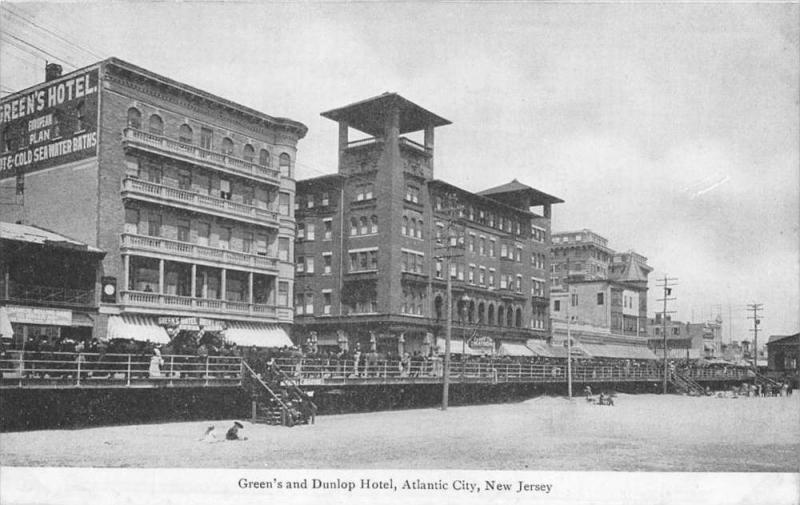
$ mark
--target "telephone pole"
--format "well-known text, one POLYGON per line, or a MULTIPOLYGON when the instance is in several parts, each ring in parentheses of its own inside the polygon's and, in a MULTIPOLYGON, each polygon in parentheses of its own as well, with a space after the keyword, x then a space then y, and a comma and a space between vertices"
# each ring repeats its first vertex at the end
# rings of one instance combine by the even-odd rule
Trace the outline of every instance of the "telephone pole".
POLYGON ((460 237, 459 232, 462 208, 457 203, 457 196, 453 193, 446 196, 447 207, 441 210, 447 215, 445 219, 447 223, 443 236, 437 238, 437 248, 443 252, 434 259, 442 259, 444 273, 446 280, 446 287, 445 344, 443 366, 443 377, 442 410, 447 410, 449 402, 452 325, 452 288, 451 259, 464 255, 459 250, 463 245, 463 233, 460 237))
POLYGON ((569 277, 570 273, 570 264, 569 257, 567 257, 566 268, 566 274, 564 282, 567 288, 566 312, 567 326, 567 375, 568 397, 571 401, 573 395, 572 388, 572 362, 571 327, 571 318, 569 309, 571 304, 571 286, 569 277))
POLYGON ((667 335, 667 327, 666 322, 668 314, 674 313, 674 311, 667 311, 667 302, 669 301, 676 300, 676 298, 669 298, 672 292, 672 288, 677 285, 673 283, 679 279, 676 278, 670 278, 665 274, 664 278, 660 281, 659 287, 663 288, 663 298, 656 301, 663 301, 662 321, 663 347, 663 371, 664 375, 663 380, 663 394, 667 394, 668 376, 668 358, 667 335))
POLYGON ((763 310, 763 304, 754 303, 747 305, 747 309, 752 311, 753 315, 747 318, 753 320, 753 329, 751 330, 754 334, 753 347, 753 367, 756 374, 758 373, 758 326, 760 325, 761 321, 758 311, 763 310))

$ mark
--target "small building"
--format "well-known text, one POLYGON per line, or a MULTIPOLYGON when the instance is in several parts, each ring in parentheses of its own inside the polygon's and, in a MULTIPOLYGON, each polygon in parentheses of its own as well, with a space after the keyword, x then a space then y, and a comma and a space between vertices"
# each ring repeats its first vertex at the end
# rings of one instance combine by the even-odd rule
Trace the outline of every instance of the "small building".
POLYGON ((30 341, 45 341, 52 345, 62 339, 84 341, 93 337, 93 326, 98 314, 99 267, 106 252, 60 234, 39 227, 5 222, 0 222, 0 334, 6 347, 21 349, 30 341))
POLYGON ((725 359, 722 340, 722 320, 719 315, 715 320, 697 323, 674 321, 668 314, 665 325, 661 314, 656 314, 654 318, 649 318, 647 328, 649 345, 659 357, 663 356, 664 343, 664 330, 666 326, 666 334, 668 358, 677 360, 718 359, 725 359))
POLYGON ((767 349, 768 371, 771 375, 794 377, 796 381, 800 375, 800 333, 796 333, 792 335, 771 335, 766 345, 767 349))

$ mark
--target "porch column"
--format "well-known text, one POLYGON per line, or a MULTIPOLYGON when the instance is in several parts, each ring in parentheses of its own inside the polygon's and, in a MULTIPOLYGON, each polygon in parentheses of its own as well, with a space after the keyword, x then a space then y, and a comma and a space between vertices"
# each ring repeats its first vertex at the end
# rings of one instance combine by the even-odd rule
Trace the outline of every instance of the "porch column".
POLYGON ((194 299, 196 296, 197 290, 196 292, 196 287, 197 265, 192 263, 191 268, 191 291, 190 296, 194 299))
POLYGON ((164 293, 164 282, 165 274, 164 276, 165 265, 165 261, 161 258, 159 261, 159 286, 158 293, 161 295, 165 294, 164 293))
POLYGON ((248 272, 248 302, 249 304, 253 304, 253 293, 254 281, 254 277, 252 272, 248 272))
MULTIPOLYGON (((123 255, 123 288, 126 292, 131 289, 130 282, 130 255, 125 254, 127 255, 123 255)), ((6 286, 8 283, 8 273, 6 273, 6 286)), ((6 292, 6 294, 6 300, 8 297, 6 292)))
POLYGON ((228 301, 227 300, 226 291, 227 293, 226 284, 226 279, 227 269, 222 268, 221 272, 220 293, 220 299, 224 301, 228 301))

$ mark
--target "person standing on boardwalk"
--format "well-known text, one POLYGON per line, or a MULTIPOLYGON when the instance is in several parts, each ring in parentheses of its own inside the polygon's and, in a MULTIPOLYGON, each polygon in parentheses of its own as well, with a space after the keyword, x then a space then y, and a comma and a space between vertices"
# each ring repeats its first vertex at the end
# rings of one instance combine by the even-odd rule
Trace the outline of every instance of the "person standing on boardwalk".
POLYGON ((165 363, 158 348, 153 350, 153 355, 150 360, 149 373, 149 378, 159 378, 162 376, 161 371, 161 367, 165 363))

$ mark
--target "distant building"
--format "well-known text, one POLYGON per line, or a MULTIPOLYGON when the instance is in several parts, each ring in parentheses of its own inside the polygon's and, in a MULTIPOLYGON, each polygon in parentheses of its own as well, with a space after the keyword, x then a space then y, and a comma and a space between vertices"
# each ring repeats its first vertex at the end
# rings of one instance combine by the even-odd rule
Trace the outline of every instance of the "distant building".
POLYGON ((25 342, 34 340, 47 341, 52 344, 63 338, 78 341, 92 337, 94 322, 98 315, 98 304, 95 286, 99 284, 99 268, 105 252, 65 236, 37 227, 4 222, 0 222, 0 333, 6 346, 22 348, 25 342))
POLYGON ((363 351, 373 348, 380 352, 442 351, 446 317, 453 319, 453 353, 493 353, 505 345, 523 353, 526 340, 548 338, 549 281, 547 277, 551 206, 563 201, 515 181, 476 194, 434 177, 434 129, 451 122, 394 93, 385 94, 321 114, 339 124, 338 173, 297 182, 297 215, 295 316, 296 328, 308 338, 316 338, 321 348, 360 344, 363 351), (448 206, 461 208, 453 238, 457 254, 446 273, 442 257, 449 233, 448 206), (445 286, 448 273, 453 282, 453 312, 447 315, 445 286), (349 129, 357 130, 368 137, 350 141, 349 129), (405 136, 421 132, 418 142, 405 136))
POLYGON ((653 270, 647 265, 645 257, 632 251, 618 253, 608 247, 607 239, 587 229, 579 231, 554 233, 551 249, 551 306, 553 341, 557 344, 566 342, 568 326, 571 337, 591 354, 591 346, 601 345, 595 351, 600 354, 610 352, 608 347, 602 347, 603 343, 617 346, 618 357, 652 357, 646 344, 648 274, 653 270), (631 347, 633 351, 625 351, 625 346, 631 347))
POLYGON ((800 377, 800 333, 796 333, 792 335, 771 335, 766 345, 768 362, 768 370, 772 376, 785 376, 794 377, 795 383, 800 377))
POLYGON ((294 169, 298 141, 306 134, 306 126, 296 121, 267 115, 112 57, 62 77, 59 66, 48 66, 47 81, 3 98, 0 104, 0 189, 4 195, 16 195, 16 205, 3 205, 0 210, 2 220, 38 224, 108 252, 102 263, 103 295, 94 324, 94 336, 167 340, 166 328, 193 334, 216 332, 241 345, 272 345, 290 343, 287 334, 293 320, 290 295, 293 282, 292 247, 295 227, 292 205, 295 190, 294 169))
MULTIPOLYGON (((701 323, 695 323, 675 321, 668 315, 666 319, 667 342, 668 358, 673 359, 726 359, 722 339, 722 320, 719 316, 714 320, 701 323)), ((663 334, 664 328, 661 314, 657 313, 654 318, 649 319, 647 328, 649 345, 659 357, 663 356, 664 342, 663 334)), ((729 354, 736 350, 733 348, 729 348, 729 354)))

